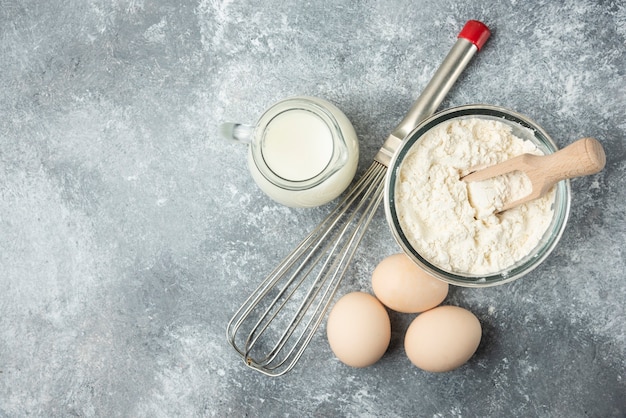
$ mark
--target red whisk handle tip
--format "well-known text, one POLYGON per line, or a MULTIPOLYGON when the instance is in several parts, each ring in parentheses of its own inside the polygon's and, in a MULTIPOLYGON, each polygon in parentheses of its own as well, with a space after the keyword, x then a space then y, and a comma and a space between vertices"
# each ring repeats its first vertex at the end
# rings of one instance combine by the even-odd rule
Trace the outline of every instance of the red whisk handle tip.
POLYGON ((463 38, 471 42, 480 50, 486 42, 490 36, 491 32, 487 26, 483 23, 479 21, 475 20, 468 20, 465 25, 457 37, 463 38))

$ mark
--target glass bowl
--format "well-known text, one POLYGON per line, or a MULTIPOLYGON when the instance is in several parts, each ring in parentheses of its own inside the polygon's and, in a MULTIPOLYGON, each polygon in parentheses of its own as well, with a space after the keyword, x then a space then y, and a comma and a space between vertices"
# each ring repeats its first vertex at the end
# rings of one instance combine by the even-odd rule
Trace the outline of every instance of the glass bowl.
POLYGON ((429 130, 442 123, 457 119, 476 118, 499 121, 511 127, 514 135, 520 138, 531 141, 545 154, 553 153, 558 149, 555 143, 543 129, 525 116, 504 108, 486 105, 469 105, 453 108, 440 112, 425 120, 410 133, 395 152, 387 173, 385 185, 385 212, 392 234, 404 252, 423 269, 437 278, 453 285, 469 287, 484 287, 498 285, 513 281, 529 273, 545 260, 555 247, 562 236, 570 211, 571 190, 569 180, 558 182, 556 187, 552 221, 536 247, 526 256, 514 264, 501 271, 484 275, 468 274, 444 270, 423 257, 411 244, 403 231, 398 218, 395 195, 399 174, 404 160, 411 149, 429 130))

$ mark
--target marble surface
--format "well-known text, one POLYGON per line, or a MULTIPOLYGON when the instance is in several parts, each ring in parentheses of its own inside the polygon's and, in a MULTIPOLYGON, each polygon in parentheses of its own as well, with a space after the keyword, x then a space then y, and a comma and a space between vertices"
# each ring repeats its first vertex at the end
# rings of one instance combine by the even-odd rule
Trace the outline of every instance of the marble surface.
MULTIPOLYGON (((0 416, 100 416, 104 417, 229 416, 425 416, 624 417, 626 413, 626 227, 624 203, 626 199, 626 5, 620 1, 392 1, 285 1, 3 0, 0 11, 0 416), (381 361, 366 369, 351 369, 334 358, 321 328, 295 370, 280 378, 269 378, 247 368, 225 340, 226 323, 247 294, 333 206, 293 210, 272 202, 254 184, 245 167, 246 147, 219 139, 216 127, 223 121, 253 122, 268 104, 299 93, 326 98, 340 107, 355 125, 361 147, 358 175, 366 169, 385 137, 401 119, 450 48, 466 19, 480 19, 492 27, 493 35, 456 84, 441 107, 483 102, 513 109, 537 121, 562 147, 582 136, 597 136, 607 151, 607 168, 597 175, 574 180, 571 217, 561 242, 547 261, 521 281, 489 289, 454 288, 444 303, 466 307, 475 313, 483 323, 483 339, 475 356, 464 367, 446 374, 428 374, 410 365, 402 348, 403 332, 412 317, 392 314, 393 332, 390 348, 381 361)), ((338 294, 355 290, 370 291, 370 273, 382 257, 399 251, 379 210, 338 294)))

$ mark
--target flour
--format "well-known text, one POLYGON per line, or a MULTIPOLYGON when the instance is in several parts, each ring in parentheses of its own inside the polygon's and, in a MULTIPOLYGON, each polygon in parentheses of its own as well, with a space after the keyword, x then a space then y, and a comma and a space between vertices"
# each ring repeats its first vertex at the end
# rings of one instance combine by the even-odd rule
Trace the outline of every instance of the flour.
POLYGON ((468 193, 468 198, 471 206, 475 208, 477 218, 482 219, 492 214, 501 210, 505 204, 526 196, 532 192, 532 183, 525 173, 515 171, 482 181, 473 182, 467 183, 468 193))
POLYGON ((481 182, 466 183, 460 178, 480 167, 492 165, 524 153, 543 154, 533 143, 513 135, 510 127, 498 121, 472 118, 455 120, 441 124, 430 131, 412 147, 401 166, 395 199, 400 225, 408 240, 423 257, 444 270, 479 275, 494 273, 510 267, 532 251, 550 225, 553 215, 554 189, 543 197, 498 214, 493 214, 506 202, 530 193, 530 181, 524 174, 516 172, 481 182))

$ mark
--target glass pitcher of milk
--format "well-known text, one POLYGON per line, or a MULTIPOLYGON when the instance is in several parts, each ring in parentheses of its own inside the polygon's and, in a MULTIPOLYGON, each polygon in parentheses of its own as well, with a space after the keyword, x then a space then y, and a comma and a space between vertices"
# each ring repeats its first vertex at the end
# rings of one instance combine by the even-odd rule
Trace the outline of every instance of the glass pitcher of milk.
POLYGON ((350 184, 356 172, 359 155, 358 141, 354 128, 344 113, 328 101, 318 98, 301 96, 285 99, 275 104, 265 111, 256 124, 252 126, 236 123, 226 123, 221 125, 221 135, 227 138, 249 144, 248 167, 255 182, 273 200, 290 207, 312 207, 324 204, 339 196, 350 184))

